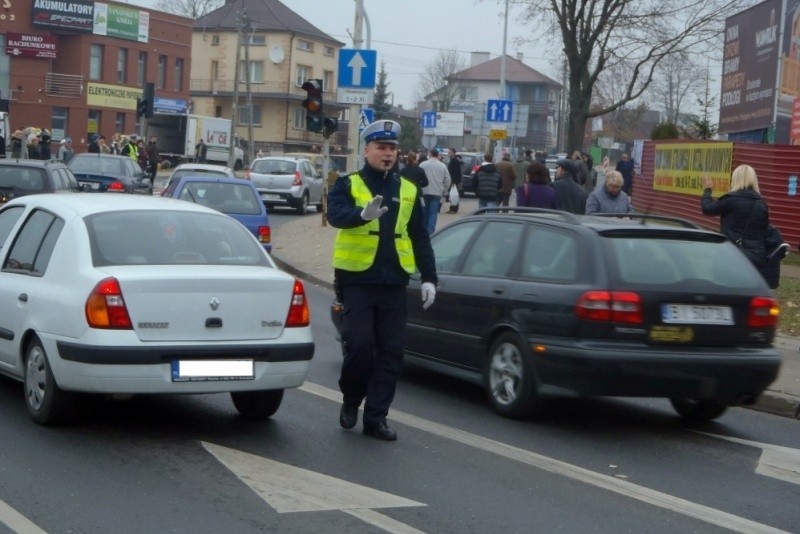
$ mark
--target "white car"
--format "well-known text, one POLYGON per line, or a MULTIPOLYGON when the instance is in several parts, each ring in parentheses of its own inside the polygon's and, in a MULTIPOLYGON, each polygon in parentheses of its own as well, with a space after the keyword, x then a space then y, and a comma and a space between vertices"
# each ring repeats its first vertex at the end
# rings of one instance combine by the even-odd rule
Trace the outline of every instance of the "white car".
POLYGON ((270 417, 281 404, 284 389, 303 385, 315 349, 309 322, 309 309, 302 282, 279 270, 258 241, 240 222, 202 205, 167 198, 121 195, 29 195, 9 201, 0 212, 0 372, 24 383, 25 400, 32 420, 47 426, 69 418, 76 392, 103 394, 190 393, 230 393, 236 409, 245 417, 270 417))
POLYGON ((197 163, 185 163, 175 167, 169 177, 164 187, 166 189, 173 181, 185 176, 217 176, 235 178, 235 172, 229 167, 220 165, 197 163))

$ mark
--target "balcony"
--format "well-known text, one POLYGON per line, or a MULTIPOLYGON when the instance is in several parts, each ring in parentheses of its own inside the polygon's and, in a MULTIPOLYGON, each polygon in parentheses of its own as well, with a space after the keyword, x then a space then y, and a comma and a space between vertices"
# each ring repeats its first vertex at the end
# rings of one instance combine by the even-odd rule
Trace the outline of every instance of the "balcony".
POLYGON ((45 93, 51 96, 68 97, 82 97, 84 88, 83 76, 79 75, 74 75, 55 73, 47 73, 45 80, 45 93))

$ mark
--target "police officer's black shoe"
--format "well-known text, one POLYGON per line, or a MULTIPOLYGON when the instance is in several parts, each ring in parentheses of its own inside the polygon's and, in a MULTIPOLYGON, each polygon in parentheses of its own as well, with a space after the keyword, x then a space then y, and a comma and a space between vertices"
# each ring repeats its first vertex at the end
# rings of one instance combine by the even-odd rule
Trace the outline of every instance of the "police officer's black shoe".
POLYGON ((341 426, 346 429, 350 429, 354 427, 357 422, 358 416, 358 405, 351 405, 344 403, 341 408, 340 413, 340 417, 339 421, 341 426))
POLYGON ((397 433, 389 427, 384 421, 380 423, 375 425, 364 425, 363 430, 363 434, 378 439, 388 441, 393 441, 397 439, 397 433))

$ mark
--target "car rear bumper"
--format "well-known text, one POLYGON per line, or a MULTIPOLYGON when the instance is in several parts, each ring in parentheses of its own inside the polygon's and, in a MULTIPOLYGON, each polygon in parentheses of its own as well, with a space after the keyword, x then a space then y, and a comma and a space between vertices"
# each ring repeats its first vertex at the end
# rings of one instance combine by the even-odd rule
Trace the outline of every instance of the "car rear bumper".
POLYGON ((730 404, 751 404, 777 376, 782 359, 775 349, 768 347, 718 349, 687 347, 671 347, 639 345, 633 347, 621 344, 593 343, 577 343, 572 345, 549 345, 545 352, 533 352, 534 363, 542 394, 564 396, 618 396, 714 399, 730 404))

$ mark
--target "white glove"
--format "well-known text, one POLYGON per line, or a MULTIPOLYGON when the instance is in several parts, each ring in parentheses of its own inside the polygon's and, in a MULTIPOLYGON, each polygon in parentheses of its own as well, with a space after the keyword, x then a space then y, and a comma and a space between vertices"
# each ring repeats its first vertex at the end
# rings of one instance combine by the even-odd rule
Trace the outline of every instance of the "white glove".
POLYGON ((421 297, 423 302, 422 306, 424 310, 427 310, 434 302, 436 294, 436 289, 434 283, 426 282, 421 285, 421 297))
POLYGON ((381 205, 383 198, 381 195, 376 195, 361 212, 361 218, 368 221, 373 220, 378 218, 388 211, 388 207, 381 207, 381 205))

